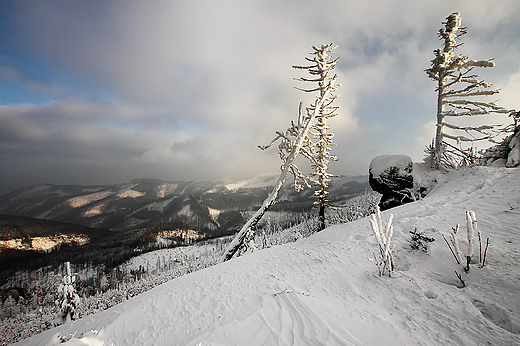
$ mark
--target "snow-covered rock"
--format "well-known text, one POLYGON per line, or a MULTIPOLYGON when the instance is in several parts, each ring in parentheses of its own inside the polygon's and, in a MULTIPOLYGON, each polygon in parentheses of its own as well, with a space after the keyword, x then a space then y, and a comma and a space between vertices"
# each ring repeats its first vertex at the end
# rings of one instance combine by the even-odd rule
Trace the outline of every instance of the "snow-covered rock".
POLYGON ((515 167, 519 165, 520 165, 520 126, 515 130, 515 134, 512 137, 509 143, 510 152, 509 152, 506 164, 507 167, 515 167))
POLYGON ((414 201, 413 190, 414 185, 412 172, 413 168, 413 163, 410 157, 405 155, 382 155, 374 158, 371 162, 369 168, 369 183, 373 190, 382 194, 381 200, 379 204, 381 210, 385 210, 397 206, 414 201))

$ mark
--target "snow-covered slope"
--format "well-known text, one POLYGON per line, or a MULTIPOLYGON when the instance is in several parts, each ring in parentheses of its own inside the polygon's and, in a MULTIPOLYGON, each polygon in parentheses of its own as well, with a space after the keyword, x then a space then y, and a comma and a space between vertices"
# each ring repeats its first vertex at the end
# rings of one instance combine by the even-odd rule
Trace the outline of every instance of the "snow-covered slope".
POLYGON ((46 332, 19 343, 23 345, 59 344, 58 335, 68 338, 74 335, 65 345, 480 345, 520 345, 520 319, 520 169, 498 169, 481 167, 453 173, 423 200, 383 212, 383 219, 394 213, 394 255, 397 271, 393 277, 378 277, 375 264, 371 261, 376 245, 367 219, 332 227, 301 241, 260 251, 171 281, 113 308, 46 332), (462 289, 454 271, 462 272, 441 236, 458 223, 464 224, 465 210, 474 210, 482 236, 491 238, 486 265, 482 268, 473 267, 468 275, 462 274, 467 286, 462 289), (419 231, 427 230, 435 239, 428 253, 411 250, 408 243, 409 232, 415 228, 419 231))

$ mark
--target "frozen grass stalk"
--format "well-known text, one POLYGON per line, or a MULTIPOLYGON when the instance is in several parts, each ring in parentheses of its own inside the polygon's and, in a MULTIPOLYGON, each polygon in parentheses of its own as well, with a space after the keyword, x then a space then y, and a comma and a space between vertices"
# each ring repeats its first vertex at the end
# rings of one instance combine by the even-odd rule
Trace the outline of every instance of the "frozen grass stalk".
POLYGON ((376 214, 372 214, 370 220, 371 228, 373 232, 378 243, 379 251, 379 256, 375 256, 376 264, 379 269, 379 275, 383 275, 388 273, 389 277, 394 269, 394 265, 391 252, 390 244, 393 233, 393 225, 392 227, 393 214, 390 214, 385 228, 383 224, 379 207, 376 207, 376 214))
POLYGON ((482 268, 485 264, 485 260, 489 244, 489 238, 487 238, 484 253, 482 253, 482 239, 480 231, 479 231, 475 212, 471 211, 466 211, 466 228, 468 245, 466 254, 463 254, 459 246, 457 236, 460 225, 458 223, 456 227, 452 228, 452 232, 449 236, 450 241, 443 235, 444 238, 449 248, 458 264, 462 265, 465 273, 469 273, 470 269, 470 265, 473 261, 475 242, 475 233, 479 242, 479 268, 482 268))

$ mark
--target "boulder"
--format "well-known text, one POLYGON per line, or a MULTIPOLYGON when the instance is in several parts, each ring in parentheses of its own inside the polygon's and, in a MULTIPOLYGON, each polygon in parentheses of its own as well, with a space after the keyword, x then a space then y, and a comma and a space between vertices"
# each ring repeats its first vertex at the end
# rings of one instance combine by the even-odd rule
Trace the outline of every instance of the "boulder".
POLYGON ((404 155, 383 155, 374 158, 371 162, 369 168, 369 183, 372 189, 382 195, 379 205, 381 210, 389 209, 415 200, 414 193, 414 181, 412 173, 413 167, 412 159, 408 156, 404 155))
POLYGON ((520 126, 517 126, 508 146, 510 150, 508 154, 506 165, 508 167, 515 167, 520 165, 520 126))

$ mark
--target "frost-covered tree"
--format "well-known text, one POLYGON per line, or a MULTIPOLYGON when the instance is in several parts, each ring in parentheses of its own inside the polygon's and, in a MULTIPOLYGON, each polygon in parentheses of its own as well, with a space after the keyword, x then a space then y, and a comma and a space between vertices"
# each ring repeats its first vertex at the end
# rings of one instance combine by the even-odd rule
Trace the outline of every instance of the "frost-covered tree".
MULTIPOLYGON (((491 84, 479 79, 478 75, 471 73, 475 67, 494 67, 493 59, 483 60, 471 60, 465 56, 455 54, 455 50, 463 44, 456 41, 467 33, 466 28, 461 26, 461 17, 459 12, 454 12, 443 21, 444 27, 439 30, 439 36, 443 43, 443 47, 434 51, 435 58, 431 62, 431 67, 425 70, 429 78, 437 82, 437 125, 435 138, 430 154, 433 168, 437 169, 442 166, 450 165, 451 159, 446 147, 457 148, 444 141, 448 139, 458 142, 473 142, 486 139, 490 139, 497 134, 493 125, 471 126, 459 126, 445 122, 445 117, 454 117, 486 115, 492 113, 510 114, 512 111, 499 106, 492 102, 486 102, 472 97, 497 95, 498 90, 490 90, 491 84), (460 135, 447 133, 445 129, 449 129, 453 132, 462 131, 460 135)), ((459 151, 454 155, 465 155, 459 151)))
POLYGON ((70 262, 66 262, 65 265, 66 270, 66 274, 63 278, 62 283, 58 288, 58 292, 61 297, 58 303, 60 310, 60 315, 62 322, 66 322, 75 319, 75 313, 78 306, 80 302, 80 298, 76 292, 74 285, 76 280, 76 276, 71 273, 70 262))
POLYGON ((279 140, 278 151, 282 161, 281 172, 277 182, 271 193, 264 201, 260 209, 251 217, 237 234, 224 254, 223 261, 231 259, 242 247, 246 247, 254 236, 256 226, 263 216, 274 203, 283 184, 290 173, 294 178, 294 185, 297 191, 303 189, 303 184, 310 187, 312 183, 318 186, 316 194, 318 199, 321 230, 325 225, 325 218, 324 214, 326 199, 326 188, 331 175, 327 171, 328 162, 335 159, 330 153, 333 134, 328 132, 326 120, 334 115, 338 107, 331 105, 337 96, 333 93, 337 90, 336 75, 329 74, 335 67, 336 59, 331 61, 329 53, 337 47, 329 44, 319 47, 313 46, 313 58, 305 58, 312 64, 308 66, 295 66, 295 68, 307 70, 314 78, 300 78, 299 80, 307 82, 314 82, 318 84, 316 88, 308 89, 300 89, 306 92, 320 92, 313 104, 303 113, 302 106, 300 102, 298 119, 291 122, 290 128, 283 132, 276 132, 277 136, 267 146, 259 146, 263 151, 279 140), (304 175, 294 162, 295 159, 300 153, 311 161, 311 166, 315 171, 311 174, 304 175))
POLYGON ((337 161, 337 157, 330 154, 331 148, 334 144, 332 141, 334 134, 330 132, 327 123, 328 119, 337 115, 336 112, 339 107, 332 104, 338 96, 334 93, 337 88, 336 79, 337 75, 330 72, 335 68, 337 59, 331 60, 328 54, 338 46, 324 45, 319 49, 315 47, 314 58, 306 58, 312 64, 305 66, 292 66, 298 69, 307 70, 313 78, 305 78, 301 77, 299 81, 317 83, 317 87, 308 89, 298 89, 307 92, 319 92, 317 99, 323 99, 323 105, 317 110, 314 104, 306 109, 307 115, 317 112, 316 121, 311 127, 308 138, 305 140, 303 154, 311 163, 312 173, 304 177, 299 170, 294 178, 300 178, 309 188, 312 184, 317 187, 315 194, 317 199, 316 203, 319 209, 319 230, 323 230, 326 226, 325 221, 325 210, 327 203, 327 191, 328 183, 333 175, 328 172, 328 163, 331 161, 337 161))

